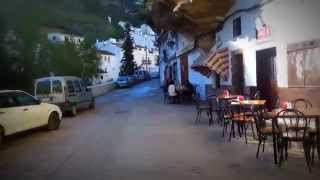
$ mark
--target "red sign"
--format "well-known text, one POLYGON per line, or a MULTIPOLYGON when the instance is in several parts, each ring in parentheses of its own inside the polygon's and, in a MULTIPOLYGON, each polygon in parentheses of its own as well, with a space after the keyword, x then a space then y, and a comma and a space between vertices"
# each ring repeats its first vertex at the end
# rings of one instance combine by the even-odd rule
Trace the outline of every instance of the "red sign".
POLYGON ((257 40, 263 40, 267 39, 271 37, 271 27, 267 26, 263 26, 263 27, 257 29, 257 40))

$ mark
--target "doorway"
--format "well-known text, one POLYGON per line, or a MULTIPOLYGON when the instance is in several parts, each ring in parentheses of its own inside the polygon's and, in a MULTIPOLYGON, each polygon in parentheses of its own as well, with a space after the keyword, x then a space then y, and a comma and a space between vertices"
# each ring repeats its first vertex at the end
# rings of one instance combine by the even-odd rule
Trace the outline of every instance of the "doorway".
POLYGON ((278 95, 277 88, 276 68, 275 64, 276 52, 276 48, 271 48, 262 50, 256 52, 256 65, 257 85, 257 89, 261 94, 261 98, 267 100, 267 109, 272 110, 276 105, 278 95))
POLYGON ((243 94, 244 90, 244 70, 243 57, 242 53, 234 53, 232 56, 231 62, 232 70, 232 82, 233 90, 235 94, 239 94, 239 95, 243 94))
POLYGON ((181 71, 181 84, 185 84, 189 79, 188 64, 188 55, 182 55, 180 59, 181 71))

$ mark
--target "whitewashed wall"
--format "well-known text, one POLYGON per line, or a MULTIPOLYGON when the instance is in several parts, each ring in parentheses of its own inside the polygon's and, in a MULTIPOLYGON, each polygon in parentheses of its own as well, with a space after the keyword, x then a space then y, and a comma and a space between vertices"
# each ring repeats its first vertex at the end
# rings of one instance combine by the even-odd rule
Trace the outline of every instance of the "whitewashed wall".
POLYGON ((49 40, 53 42, 63 42, 67 39, 74 41, 76 44, 80 44, 84 39, 84 38, 79 36, 68 34, 63 33, 59 32, 51 32, 47 34, 48 41, 49 40))
POLYGON ((101 64, 100 65, 100 69, 104 70, 107 69, 107 75, 109 79, 117 80, 119 75, 121 63, 121 60, 123 56, 122 49, 116 44, 115 40, 111 39, 110 40, 104 41, 97 41, 96 44, 97 49, 101 51, 106 51, 111 53, 114 55, 111 55, 101 54, 100 59, 101 64), (110 57, 110 61, 108 61, 108 57, 110 57))
MULTIPOLYGON (((239 13, 227 20, 221 32, 217 33, 217 37, 219 37, 223 43, 221 48, 228 47, 231 51, 238 50, 242 50, 245 67, 245 84, 248 86, 256 86, 256 51, 273 47, 277 47, 276 67, 277 65, 277 79, 279 87, 288 87, 287 55, 287 44, 309 40, 320 39, 320 25, 319 16, 320 0, 275 0, 260 9, 248 12, 239 13), (271 36, 269 40, 262 42, 257 42, 255 38, 255 31, 257 27, 261 27, 263 23, 271 27, 271 36), (233 38, 232 27, 233 20, 241 15, 242 27, 242 35, 236 38, 233 38)), ((266 2, 263 0, 238 0, 229 13, 230 14, 236 10, 250 7, 256 3, 266 2)), ((227 84, 231 85, 231 77, 230 80, 227 84)))
POLYGON ((157 50, 152 52, 148 51, 146 53, 146 49, 144 48, 136 47, 133 52, 134 57, 134 61, 136 62, 139 67, 140 65, 144 71, 146 67, 145 65, 141 66, 146 57, 147 56, 151 63, 152 64, 148 65, 148 70, 146 71, 153 72, 159 72, 159 66, 157 65, 157 61, 159 54, 157 50))

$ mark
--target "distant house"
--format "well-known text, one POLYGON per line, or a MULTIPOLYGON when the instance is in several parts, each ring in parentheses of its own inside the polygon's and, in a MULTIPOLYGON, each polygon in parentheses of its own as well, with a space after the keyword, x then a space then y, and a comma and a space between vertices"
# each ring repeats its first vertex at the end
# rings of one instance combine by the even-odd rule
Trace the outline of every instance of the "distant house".
POLYGON ((159 67, 158 63, 159 53, 158 49, 155 45, 156 34, 155 34, 149 26, 145 25, 142 25, 138 28, 133 28, 131 34, 134 44, 134 52, 133 50, 134 59, 140 69, 145 70, 149 72, 157 72, 159 71, 159 67))
POLYGON ((159 57, 158 52, 157 50, 149 49, 145 47, 138 45, 136 45, 135 44, 133 53, 135 62, 136 62, 139 68, 139 69, 148 71, 149 72, 157 72, 159 71, 158 58, 159 57))
POLYGON ((48 40, 54 43, 61 43, 65 42, 66 39, 70 40, 76 43, 76 44, 80 44, 84 39, 85 38, 80 35, 81 34, 77 34, 72 32, 67 32, 66 30, 53 28, 44 28, 43 30, 47 35, 48 40))
POLYGON ((97 41, 95 45, 100 58, 100 65, 99 70, 98 68, 99 73, 94 79, 94 84, 100 84, 109 82, 117 80, 117 79, 119 75, 121 63, 120 63, 122 56, 121 48, 117 45, 116 41, 111 39, 112 40, 104 41, 97 41))

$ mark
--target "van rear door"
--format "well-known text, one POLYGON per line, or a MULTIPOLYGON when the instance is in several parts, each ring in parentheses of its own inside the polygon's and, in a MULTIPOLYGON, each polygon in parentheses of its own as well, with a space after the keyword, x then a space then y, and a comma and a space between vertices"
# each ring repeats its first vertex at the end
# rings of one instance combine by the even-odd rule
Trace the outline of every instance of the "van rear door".
POLYGON ((44 102, 48 103, 52 103, 51 100, 52 100, 51 97, 51 80, 49 79, 45 80, 43 80, 36 82, 35 91, 35 96, 40 99, 44 102))
POLYGON ((85 94, 82 89, 80 83, 81 82, 77 79, 75 80, 74 81, 75 92, 77 97, 76 100, 77 98, 77 104, 79 104, 82 108, 86 107, 86 106, 85 102, 86 104, 85 94))
POLYGON ((52 103, 57 104, 59 105, 64 103, 66 99, 65 98, 65 93, 67 92, 63 92, 66 90, 63 88, 63 84, 61 80, 52 80, 52 94, 51 99, 52 97, 52 103))

